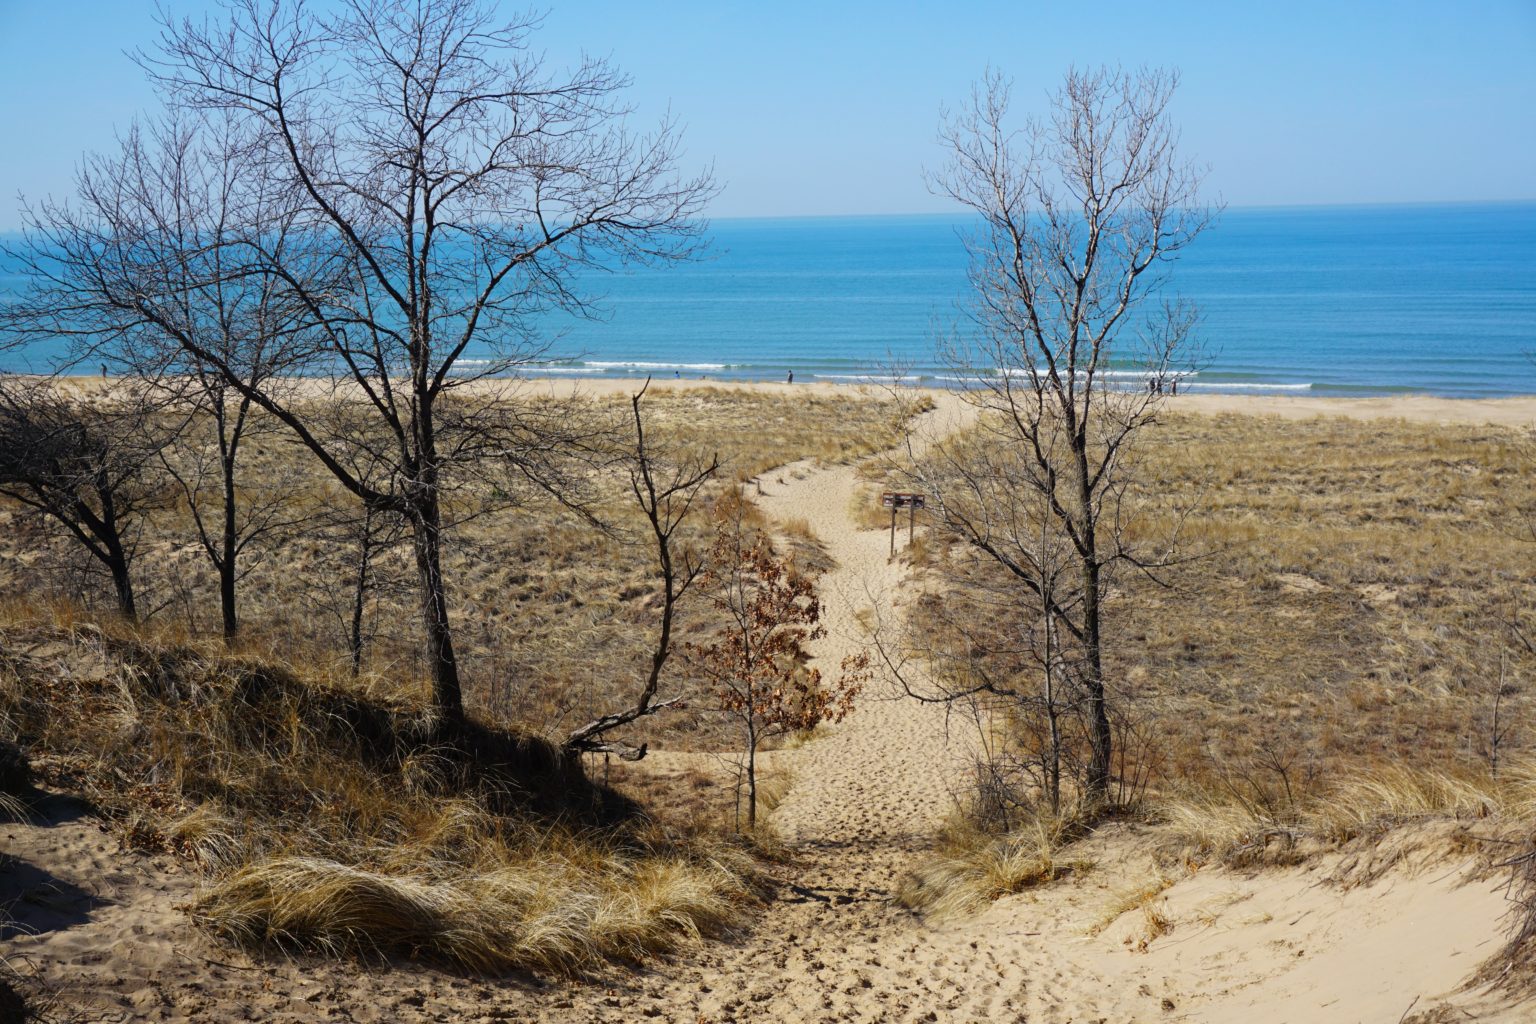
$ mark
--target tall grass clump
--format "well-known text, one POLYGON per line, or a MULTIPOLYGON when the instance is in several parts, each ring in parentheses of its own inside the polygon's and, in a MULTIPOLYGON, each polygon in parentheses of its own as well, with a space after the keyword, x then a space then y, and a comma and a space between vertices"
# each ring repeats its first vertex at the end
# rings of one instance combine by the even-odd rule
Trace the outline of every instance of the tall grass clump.
POLYGON ((522 847, 491 842, 469 863, 433 858, 430 849, 396 850, 389 867, 294 855, 273 856, 242 866, 217 883, 198 901, 194 913, 210 927, 244 944, 316 947, 336 953, 397 953, 422 956, 470 969, 491 972, 517 967, 567 971, 595 968, 606 960, 639 960, 728 927, 751 896, 751 863, 735 848, 701 842, 698 835, 682 846, 674 836, 661 849, 619 849, 587 836, 564 834, 522 847))
POLYGON ((1148 807, 1156 849, 1162 860, 1190 865, 1218 862, 1231 866, 1283 865, 1300 862, 1313 853, 1343 848, 1353 843, 1374 843, 1396 828, 1416 824, 1489 822, 1490 836, 1530 817, 1530 770, 1524 762, 1518 762, 1498 778, 1471 770, 1460 772, 1395 763, 1368 765, 1285 800, 1262 801, 1247 798, 1230 787, 1189 788, 1153 801, 1148 807))
POLYGON ((936 851, 913 868, 899 884, 896 895, 898 904, 938 921, 974 914, 994 900, 1091 869, 1091 860, 1069 854, 1070 843, 1084 835, 1085 823, 1076 817, 1050 815, 1042 810, 1001 831, 971 808, 956 811, 940 832, 936 851))
POLYGON ((178 854, 201 867, 207 882, 190 911, 207 928, 241 944, 351 955, 400 955, 484 972, 523 968, 568 972, 589 970, 608 960, 637 960, 731 926, 757 896, 755 858, 743 840, 686 821, 659 821, 631 799, 594 782, 547 741, 476 721, 445 725, 403 687, 314 676, 266 659, 123 623, 14 617, 0 626, 0 648, 17 653, 0 679, 0 736, 28 748, 44 781, 85 795, 131 845, 178 854))

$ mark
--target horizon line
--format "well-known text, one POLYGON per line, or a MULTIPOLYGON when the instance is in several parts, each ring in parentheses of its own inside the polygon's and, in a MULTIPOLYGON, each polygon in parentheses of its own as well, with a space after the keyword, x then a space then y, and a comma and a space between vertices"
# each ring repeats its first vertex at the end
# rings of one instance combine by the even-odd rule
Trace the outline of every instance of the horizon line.
MULTIPOLYGON (((1251 203, 1227 205, 1222 209, 1226 212, 1347 209, 1453 206, 1505 206, 1536 205, 1536 196, 1513 198, 1485 199, 1439 199, 1392 201, 1349 201, 1314 203, 1251 203)), ((898 217, 917 218, 951 218, 965 214, 963 210, 949 211, 891 211, 869 212, 743 214, 707 215, 699 219, 709 222, 733 221, 867 219, 898 217)), ((24 225, 0 227, 0 237, 19 235, 26 229, 24 225)))
MULTIPOLYGON (((1347 209, 1372 208, 1448 206, 1495 206, 1536 205, 1536 195, 1525 197, 1486 199, 1437 199, 1390 201, 1350 201, 1307 203, 1254 203, 1232 204, 1223 207, 1227 211, 1347 209)), ((728 214, 708 215, 702 219, 712 221, 841 219, 897 217, 951 217, 953 213, 929 210, 925 211, 899 211, 819 213, 728 214)), ((964 213, 959 208, 954 213, 964 213)))

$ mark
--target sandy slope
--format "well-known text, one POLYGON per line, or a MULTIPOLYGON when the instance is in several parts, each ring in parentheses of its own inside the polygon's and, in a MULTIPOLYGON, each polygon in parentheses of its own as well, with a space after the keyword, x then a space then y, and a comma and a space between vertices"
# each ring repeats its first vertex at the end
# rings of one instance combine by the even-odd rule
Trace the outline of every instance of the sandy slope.
MULTIPOLYGON (((794 850, 779 892, 745 935, 593 982, 543 984, 531 979, 476 980, 405 966, 359 974, 347 965, 252 960, 199 934, 177 909, 193 892, 193 881, 170 863, 123 853, 92 823, 59 812, 50 826, 0 826, 12 862, 0 866, 0 886, 21 894, 22 919, 36 934, 6 936, 6 955, 25 957, 77 1001, 125 1020, 395 1020, 915 1022, 1129 1022, 1134 1021, 1391 1022, 1449 999, 1479 1020, 1536 1020, 1536 1007, 1507 1007, 1453 991, 1498 944, 1504 894, 1453 862, 1410 862, 1370 886, 1344 891, 1326 881, 1334 861, 1253 876, 1207 869, 1172 886, 1158 902, 1173 931, 1146 944, 1139 910, 1091 933, 1119 891, 1144 883, 1153 869, 1128 832, 1109 832, 1085 842, 1096 868, 1034 893, 1004 898, 974 919, 933 927, 895 906, 890 895, 902 871, 922 856, 934 827, 948 811, 971 747, 963 727, 949 731, 943 710, 902 700, 887 690, 869 693, 853 717, 800 746, 771 754, 768 767, 794 780, 773 818, 794 850)), ((903 567, 887 560, 885 532, 858 530, 848 512, 859 486, 855 470, 798 464, 763 477, 762 507, 774 520, 804 519, 839 564, 821 583, 829 636, 813 651, 826 672, 864 641, 861 610, 899 600, 903 567)), ((942 401, 935 419, 957 414, 942 401)))

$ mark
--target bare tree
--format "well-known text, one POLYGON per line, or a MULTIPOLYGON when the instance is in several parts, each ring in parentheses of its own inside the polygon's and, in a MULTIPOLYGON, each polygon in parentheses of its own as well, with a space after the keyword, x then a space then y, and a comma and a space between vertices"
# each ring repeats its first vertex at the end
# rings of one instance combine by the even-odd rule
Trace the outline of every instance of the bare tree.
POLYGON ((1135 545, 1129 528, 1136 514, 1137 441, 1191 365, 1192 309, 1161 298, 1170 260, 1210 224, 1212 211, 1198 202, 1199 175, 1176 155, 1177 134, 1166 113, 1178 79, 1171 72, 1070 71, 1045 120, 1010 126, 1008 82, 991 71, 940 133, 951 162, 931 186, 976 215, 979 225, 967 240, 972 294, 965 327, 940 353, 962 382, 956 393, 979 412, 974 433, 925 446, 913 461, 918 484, 929 491, 940 527, 976 551, 1014 596, 1019 659, 1034 665, 1041 685, 1021 690, 1017 675, 990 673, 975 659, 945 696, 1024 694, 1045 713, 1050 734, 1042 770, 1052 803, 1057 799, 1063 750, 1062 712, 1083 723, 1088 751, 1081 784, 1090 801, 1105 799, 1111 782, 1113 732, 1103 663, 1104 607, 1113 573, 1123 566, 1154 574, 1166 554, 1135 545))
POLYGON ((618 97, 627 81, 602 61, 588 61, 566 75, 549 74, 529 47, 534 18, 500 22, 491 4, 471 0, 346 0, 320 15, 295 0, 229 0, 222 21, 167 23, 159 48, 141 63, 179 109, 228 120, 242 140, 241 159, 296 203, 296 236, 329 250, 319 275, 310 247, 295 257, 258 225, 225 242, 246 272, 274 278, 296 297, 322 344, 339 393, 383 429, 391 471, 382 485, 369 482, 348 468, 356 433, 331 429, 353 416, 316 416, 313 404, 251 379, 206 340, 180 333, 174 339, 195 363, 219 374, 234 392, 277 419, 367 506, 403 517, 411 527, 434 704, 446 721, 462 716, 462 695, 442 565, 445 489, 468 461, 505 456, 530 478, 538 464, 525 417, 510 416, 494 401, 448 400, 472 378, 508 371, 536 355, 534 317, 551 309, 587 313, 574 276, 579 269, 689 258, 700 242, 702 206, 714 189, 707 177, 683 178, 676 173, 678 134, 667 122, 645 137, 630 133, 618 97))
MULTIPOLYGON (((295 472, 286 466, 283 479, 266 478, 260 488, 242 487, 242 449, 273 433, 278 424, 253 405, 249 390, 274 391, 313 365, 317 350, 306 307, 278 277, 243 263, 239 246, 226 244, 254 232, 297 264, 292 197, 242 160, 243 142, 228 120, 201 123, 201 132, 184 131, 174 123, 164 126, 158 144, 146 147, 139 132, 130 135, 120 163, 99 160, 82 175, 81 191, 98 211, 111 214, 116 238, 139 231, 149 260, 139 271, 140 288, 126 309, 116 288, 99 290, 108 309, 128 318, 117 344, 92 349, 119 357, 127 371, 189 403, 197 414, 189 423, 209 429, 182 432, 165 463, 182 492, 203 551, 217 573, 223 636, 230 641, 239 631, 237 584, 246 570, 243 557, 253 545, 296 527, 309 517, 294 501, 295 472), (137 184, 125 202, 103 203, 103 177, 116 172, 116 182, 137 184), (193 347, 216 352, 221 365, 211 366, 192 356, 193 347), (247 390, 233 388, 225 372, 236 374, 247 390), (154 291, 141 286, 153 274, 154 291)), ((317 263, 311 276, 323 276, 317 263)))
MULTIPOLYGON (((125 336, 139 342, 125 349, 127 370, 189 402, 198 415, 189 424, 208 428, 183 432, 171 450, 181 457, 166 460, 193 519, 199 544, 217 574, 223 636, 230 641, 239 631, 237 584, 246 571, 245 558, 253 545, 296 528, 309 517, 294 501, 296 470, 287 465, 280 480, 268 476, 259 488, 243 487, 242 455, 246 447, 272 435, 279 425, 252 403, 251 391, 275 393, 312 366, 316 356, 315 333, 308 328, 306 308, 278 277, 241 264, 239 247, 225 244, 231 237, 256 231, 275 249, 293 254, 294 207, 270 183, 242 166, 238 137, 224 124, 158 150, 179 156, 161 176, 161 190, 144 189, 132 214, 155 228, 153 238, 176 240, 176 248, 158 261, 163 268, 158 295, 137 294, 130 316, 154 310, 142 330, 125 336), (216 352, 220 365, 210 365, 194 357, 194 347, 216 352), (238 378, 244 390, 232 386, 229 373, 238 378), (180 338, 195 339, 192 347, 179 344, 180 338)), ((148 159, 138 144, 126 150, 140 178, 148 159)))
POLYGON ((220 379, 197 372, 184 397, 196 403, 187 427, 161 451, 161 460, 193 522, 198 545, 217 575, 222 634, 227 642, 239 635, 238 583, 251 569, 251 548, 288 535, 313 518, 313 512, 295 497, 302 475, 292 463, 266 469, 259 487, 245 487, 242 450, 269 435, 245 398, 230 393, 220 379))
POLYGON ((91 401, 66 395, 49 379, 0 375, 0 493, 62 526, 110 575, 120 613, 131 621, 140 615, 130 570, 147 514, 162 504, 163 493, 150 467, 162 442, 151 423, 152 409, 126 390, 91 401))
POLYGON ((662 586, 662 604, 657 636, 646 678, 633 707, 602 716, 571 732, 564 745, 569 751, 616 753, 626 761, 644 758, 648 745, 633 746, 603 738, 612 731, 681 703, 682 698, 656 699, 662 674, 671 653, 676 605, 692 587, 707 564, 699 554, 679 544, 677 536, 706 484, 717 475, 720 465, 717 455, 707 460, 687 455, 671 459, 653 450, 647 442, 641 410, 641 403, 650 379, 631 399, 635 437, 629 476, 631 494, 647 522, 656 554, 656 570, 662 586))
POLYGON ((48 201, 27 210, 29 230, 20 243, 4 247, 24 272, 30 288, 0 318, 13 341, 69 341, 69 359, 135 378, 183 413, 186 430, 162 451, 164 466, 176 482, 193 521, 199 545, 217 573, 223 632, 228 640, 238 632, 236 583, 243 574, 241 557, 254 542, 294 524, 294 507, 283 481, 269 480, 263 489, 241 488, 240 454, 255 434, 276 424, 256 410, 249 391, 274 391, 311 364, 317 352, 306 306, 280 278, 253 265, 238 243, 254 234, 294 265, 310 259, 309 278, 322 279, 324 254, 309 246, 301 255, 294 227, 297 211, 292 194, 250 161, 249 141, 228 118, 193 118, 133 127, 116 153, 86 158, 77 176, 75 206, 48 201), (199 351, 213 353, 215 362, 196 357, 199 351))

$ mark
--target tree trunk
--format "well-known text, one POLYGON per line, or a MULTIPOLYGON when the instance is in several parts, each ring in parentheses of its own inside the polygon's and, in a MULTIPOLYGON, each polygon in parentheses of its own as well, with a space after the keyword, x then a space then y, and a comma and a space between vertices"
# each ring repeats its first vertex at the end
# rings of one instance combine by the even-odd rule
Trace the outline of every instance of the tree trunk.
POLYGON ((1090 801, 1101 801, 1108 795, 1110 780, 1112 741, 1102 670, 1099 591, 1100 568, 1095 557, 1085 557, 1083 567, 1083 638, 1086 669, 1084 683, 1088 704, 1091 755, 1086 788, 1090 801))
POLYGON ((445 723, 456 723, 463 718, 462 692, 452 638, 441 564, 440 510, 435 488, 423 489, 410 513, 420 588, 427 660, 431 676, 433 705, 445 723))
POLYGON ((112 538, 107 543, 107 556, 104 560, 110 572, 115 590, 120 614, 127 620, 135 623, 138 619, 134 592, 129 572, 128 560, 119 540, 112 538))
POLYGON ((1061 738, 1058 706, 1056 700, 1054 669, 1055 646, 1049 607, 1044 611, 1045 647, 1044 677, 1045 681, 1045 703, 1049 732, 1049 746, 1046 754, 1045 779, 1052 815, 1060 815, 1061 738))
POLYGON ((235 494, 234 465, 227 454, 222 465, 223 491, 221 554, 218 564, 223 637, 227 644, 234 639, 238 631, 238 621, 236 607, 237 513, 235 494))
POLYGON ((115 589, 120 614, 129 621, 138 622, 135 598, 129 570, 128 554, 124 547, 116 515, 116 506, 111 489, 103 477, 97 477, 95 487, 101 506, 100 516, 94 515, 84 503, 76 503, 81 512, 80 518, 87 523, 101 547, 95 552, 108 569, 115 589))
POLYGON ((221 562, 218 568, 219 574, 220 597, 222 620, 222 635, 226 644, 233 642, 238 632, 238 622, 236 614, 236 582, 234 561, 230 559, 221 562))
MULTIPOLYGON (((1094 496, 1090 483, 1086 425, 1073 425, 1072 443, 1077 482, 1079 554, 1083 583, 1082 606, 1082 624, 1085 670, 1084 686, 1088 702, 1090 757, 1085 793, 1090 803, 1102 803, 1108 796, 1112 761, 1112 737, 1108 714, 1102 666, 1102 642, 1100 604, 1102 567, 1097 554, 1097 517, 1095 513, 1094 496)), ((1082 413, 1085 422, 1088 415, 1086 406, 1082 413)))
POLYGON ((374 512, 370 507, 364 510, 364 520, 360 541, 358 569, 355 579, 351 621, 348 641, 352 675, 355 679, 360 673, 363 642, 362 634, 373 540, 372 536, 374 512))
POLYGON ((748 797, 748 831, 755 830, 757 803, 757 790, 755 772, 755 742, 749 745, 747 765, 748 797))

